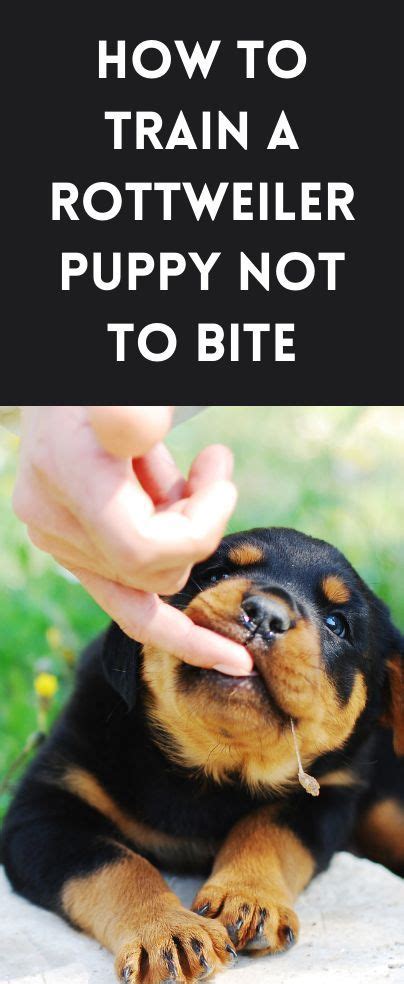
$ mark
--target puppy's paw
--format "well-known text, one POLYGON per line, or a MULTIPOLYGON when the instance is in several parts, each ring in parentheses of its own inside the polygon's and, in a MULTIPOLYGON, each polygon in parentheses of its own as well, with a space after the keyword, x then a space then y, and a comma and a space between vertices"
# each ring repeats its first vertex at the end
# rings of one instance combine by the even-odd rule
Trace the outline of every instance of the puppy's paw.
POLYGON ((139 913, 139 921, 130 938, 120 950, 116 959, 117 976, 126 984, 167 984, 172 982, 183 984, 202 980, 232 964, 236 958, 236 953, 224 927, 214 920, 206 919, 183 908, 178 903, 178 907, 168 906, 158 911, 139 913))
POLYGON ((224 886, 214 882, 208 882, 198 894, 193 904, 193 910, 201 915, 216 919, 224 925, 236 950, 249 952, 259 955, 278 952, 290 948, 297 939, 299 931, 298 916, 283 901, 264 886, 239 884, 224 886))

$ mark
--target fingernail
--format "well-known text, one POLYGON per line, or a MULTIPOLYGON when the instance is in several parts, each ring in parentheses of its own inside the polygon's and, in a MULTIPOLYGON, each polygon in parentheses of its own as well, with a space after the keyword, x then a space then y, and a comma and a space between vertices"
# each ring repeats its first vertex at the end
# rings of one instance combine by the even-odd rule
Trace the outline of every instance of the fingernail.
POLYGON ((223 664, 219 663, 212 668, 215 670, 223 674, 233 676, 239 676, 246 677, 254 675, 254 671, 245 666, 238 664, 223 664))

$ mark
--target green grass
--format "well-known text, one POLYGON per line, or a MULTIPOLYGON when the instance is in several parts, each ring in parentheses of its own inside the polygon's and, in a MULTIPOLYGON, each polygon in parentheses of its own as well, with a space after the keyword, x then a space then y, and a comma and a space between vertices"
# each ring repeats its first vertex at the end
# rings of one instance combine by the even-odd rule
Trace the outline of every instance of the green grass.
MULTIPOLYGON (((178 462, 185 470, 196 452, 209 441, 228 443, 235 455, 239 502, 229 528, 233 530, 260 525, 288 525, 326 539, 338 546, 391 607, 396 621, 404 630, 404 593, 402 588, 404 567, 404 407, 214 407, 173 431, 168 442, 178 462)), ((38 730, 38 702, 32 681, 42 669, 56 674, 60 685, 48 716, 51 721, 64 702, 71 686, 74 658, 80 649, 108 620, 79 586, 68 579, 53 562, 30 545, 24 530, 12 514, 10 499, 16 463, 17 441, 3 432, 0 441, 0 537, 2 556, 0 574, 0 782, 32 733, 38 730)), ((0 815, 5 809, 11 792, 9 787, 0 797, 0 815)))

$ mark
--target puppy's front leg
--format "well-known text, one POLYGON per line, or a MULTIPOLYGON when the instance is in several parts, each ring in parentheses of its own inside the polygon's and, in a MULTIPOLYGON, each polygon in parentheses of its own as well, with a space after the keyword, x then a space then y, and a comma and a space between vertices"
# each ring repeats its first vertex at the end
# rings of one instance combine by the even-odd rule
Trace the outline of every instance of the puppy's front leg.
POLYGON ((75 925, 97 939, 115 955, 118 976, 125 982, 146 981, 150 984, 171 981, 195 981, 225 967, 235 956, 224 927, 217 922, 186 910, 156 869, 145 859, 128 850, 127 855, 86 876, 74 877, 65 884, 62 894, 63 911, 75 925))
POLYGON ((334 853, 347 845, 355 822, 358 801, 361 794, 361 782, 351 768, 330 773, 321 779, 321 795, 314 800, 302 792, 292 793, 277 805, 262 807, 239 822, 231 831, 217 857, 211 876, 198 895, 193 907, 196 912, 215 917, 224 924, 237 949, 245 949, 265 953, 287 949, 297 937, 299 926, 297 917, 292 908, 295 899, 310 881, 315 872, 326 868, 334 853))
POLYGON ((313 857, 292 830, 276 823, 276 814, 273 807, 263 807, 242 820, 232 829, 216 859, 212 874, 195 899, 193 906, 194 912, 211 917, 217 917, 226 927, 232 941, 238 950, 258 951, 262 954, 287 949, 297 938, 299 927, 298 918, 292 908, 294 900, 311 879, 315 866, 313 857))

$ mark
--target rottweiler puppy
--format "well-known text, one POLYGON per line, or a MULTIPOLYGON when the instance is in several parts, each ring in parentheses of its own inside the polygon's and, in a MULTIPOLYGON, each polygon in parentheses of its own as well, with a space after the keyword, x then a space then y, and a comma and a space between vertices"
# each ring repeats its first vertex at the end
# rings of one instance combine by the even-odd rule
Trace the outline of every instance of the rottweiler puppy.
POLYGON ((134 643, 115 624, 83 654, 73 696, 21 784, 4 824, 3 857, 12 886, 29 900, 55 912, 114 952, 118 975, 126 982, 196 981, 230 964, 239 950, 261 955, 286 950, 298 937, 298 920, 293 908, 295 898, 338 850, 350 846, 404 873, 404 768, 398 757, 404 753, 404 638, 392 624, 388 611, 339 552, 326 543, 288 529, 259 529, 226 537, 210 560, 196 566, 184 590, 171 600, 197 624, 216 630, 247 646, 254 659, 254 674, 241 679, 185 665, 172 653, 134 643), (157 868, 206 872, 207 878, 190 911, 183 907, 157 868), (312 798, 299 783, 296 746, 303 766, 319 783, 320 795, 312 798))

